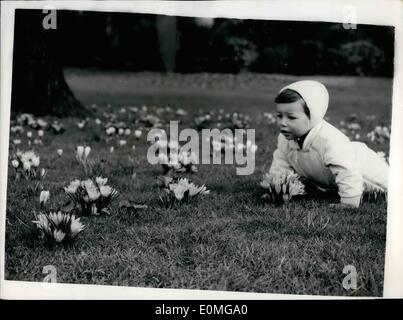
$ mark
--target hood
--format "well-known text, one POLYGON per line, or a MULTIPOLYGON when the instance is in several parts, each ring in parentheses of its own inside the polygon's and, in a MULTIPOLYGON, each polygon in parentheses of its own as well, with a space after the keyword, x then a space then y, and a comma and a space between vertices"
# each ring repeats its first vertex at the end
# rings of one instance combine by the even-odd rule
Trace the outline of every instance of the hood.
POLYGON ((329 95, 327 90, 325 86, 321 83, 316 81, 310 80, 301 80, 293 83, 281 89, 279 93, 286 89, 290 89, 298 92, 305 101, 309 110, 310 110, 311 128, 313 127, 322 121, 326 113, 328 107, 329 99, 329 95))

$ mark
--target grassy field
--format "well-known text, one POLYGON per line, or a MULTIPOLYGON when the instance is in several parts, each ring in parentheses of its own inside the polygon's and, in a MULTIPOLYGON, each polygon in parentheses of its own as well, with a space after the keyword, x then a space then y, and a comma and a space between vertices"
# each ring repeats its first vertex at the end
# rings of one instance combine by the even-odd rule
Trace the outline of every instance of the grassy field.
MULTIPOLYGON (((10 163, 8 174, 6 229, 6 280, 43 281, 43 266, 54 265, 57 269, 57 282, 71 283, 170 288, 203 289, 252 292, 337 295, 382 296, 386 226, 386 203, 376 204, 365 203, 358 209, 339 209, 328 206, 332 200, 300 200, 277 206, 261 201, 263 191, 259 185, 263 174, 269 168, 277 137, 276 127, 261 116, 265 112, 274 112, 274 97, 281 86, 303 78, 280 75, 213 75, 209 74, 177 75, 84 72, 76 70, 66 70, 66 79, 77 97, 87 106, 97 105, 96 112, 84 129, 79 129, 75 118, 61 119, 67 131, 58 136, 46 131, 41 145, 34 145, 41 159, 40 167, 49 169, 42 188, 50 191, 52 207, 67 200, 63 188, 73 179, 86 177, 75 159, 75 146, 86 144, 92 147, 90 158, 103 164, 99 170, 121 194, 112 205, 112 214, 80 218, 87 227, 71 246, 49 249, 41 245, 32 221, 39 210, 39 188, 35 189, 36 181, 15 181, 15 173, 10 163), (202 112, 223 109, 225 113, 239 112, 251 116, 251 128, 256 128, 256 171, 250 176, 236 176, 234 165, 198 165, 199 172, 190 176, 197 185, 205 184, 212 193, 195 202, 166 209, 158 203, 159 190, 154 178, 162 174, 162 167, 148 164, 146 156, 148 146, 145 128, 139 141, 131 135, 126 146, 119 147, 114 140, 106 143, 103 112, 114 113, 132 129, 139 129, 134 112, 119 113, 122 107, 147 106, 149 112, 168 105, 173 109, 182 108, 189 113, 180 117, 168 112, 160 116, 163 122, 178 119, 182 127, 190 126, 195 116, 202 112), (354 265, 358 274, 358 290, 343 290, 343 268, 347 265, 354 265), (124 200, 145 204, 149 207, 139 210, 120 208, 118 204, 124 200), (65 150, 60 158, 55 151, 60 148, 65 150), (96 117, 102 121, 101 126, 94 123, 96 117), (110 146, 116 150, 110 154, 110 146)), ((337 126, 352 114, 361 125, 360 135, 365 142, 365 135, 377 125, 389 125, 391 110, 391 79, 340 77, 309 77, 321 81, 328 87, 331 99, 328 120, 337 126)), ((376 150, 388 153, 388 142, 380 144, 374 142, 369 145, 376 150)), ((19 146, 10 145, 10 160, 15 149, 28 150, 25 137, 19 146)))

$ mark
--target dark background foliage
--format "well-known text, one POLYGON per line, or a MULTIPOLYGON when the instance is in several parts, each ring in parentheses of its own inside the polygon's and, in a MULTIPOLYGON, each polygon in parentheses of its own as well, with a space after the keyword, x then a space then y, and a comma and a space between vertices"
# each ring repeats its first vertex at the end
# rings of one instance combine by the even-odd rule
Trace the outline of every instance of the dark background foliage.
MULTIPOLYGON (((394 27, 363 25, 357 25, 357 29, 344 29, 341 23, 274 21, 258 20, 214 19, 212 24, 206 24, 201 20, 189 17, 175 17, 176 63, 173 71, 182 73, 197 72, 237 73, 242 71, 272 73, 297 74, 323 74, 379 76, 391 77, 393 73, 394 45, 394 27)), ((58 58, 64 67, 72 67, 140 71, 165 71, 164 63, 161 58, 157 24, 158 16, 146 14, 69 11, 60 11, 57 17, 57 30, 51 30, 50 41, 54 42, 58 58)))

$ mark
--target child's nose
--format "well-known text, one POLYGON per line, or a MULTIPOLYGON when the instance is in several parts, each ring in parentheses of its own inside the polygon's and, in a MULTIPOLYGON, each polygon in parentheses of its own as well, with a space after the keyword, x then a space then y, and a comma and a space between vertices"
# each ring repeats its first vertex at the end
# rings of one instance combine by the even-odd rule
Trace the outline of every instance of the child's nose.
POLYGON ((283 119, 279 119, 279 126, 282 127, 286 127, 287 126, 287 122, 286 119, 282 118, 283 119))

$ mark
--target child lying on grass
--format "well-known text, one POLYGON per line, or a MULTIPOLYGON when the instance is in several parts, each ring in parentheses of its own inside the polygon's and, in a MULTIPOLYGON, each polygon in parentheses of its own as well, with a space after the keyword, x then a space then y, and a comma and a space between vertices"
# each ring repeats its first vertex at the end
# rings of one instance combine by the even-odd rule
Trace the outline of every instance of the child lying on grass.
POLYGON ((325 86, 317 81, 303 80, 291 84, 281 89, 276 98, 277 123, 280 130, 277 148, 273 155, 273 160, 269 174, 275 176, 287 171, 293 170, 305 179, 322 189, 329 190, 337 190, 341 204, 359 207, 363 192, 369 190, 378 190, 387 191, 388 165, 385 160, 365 144, 360 142, 352 142, 346 135, 323 119, 328 107, 329 95, 325 86))

